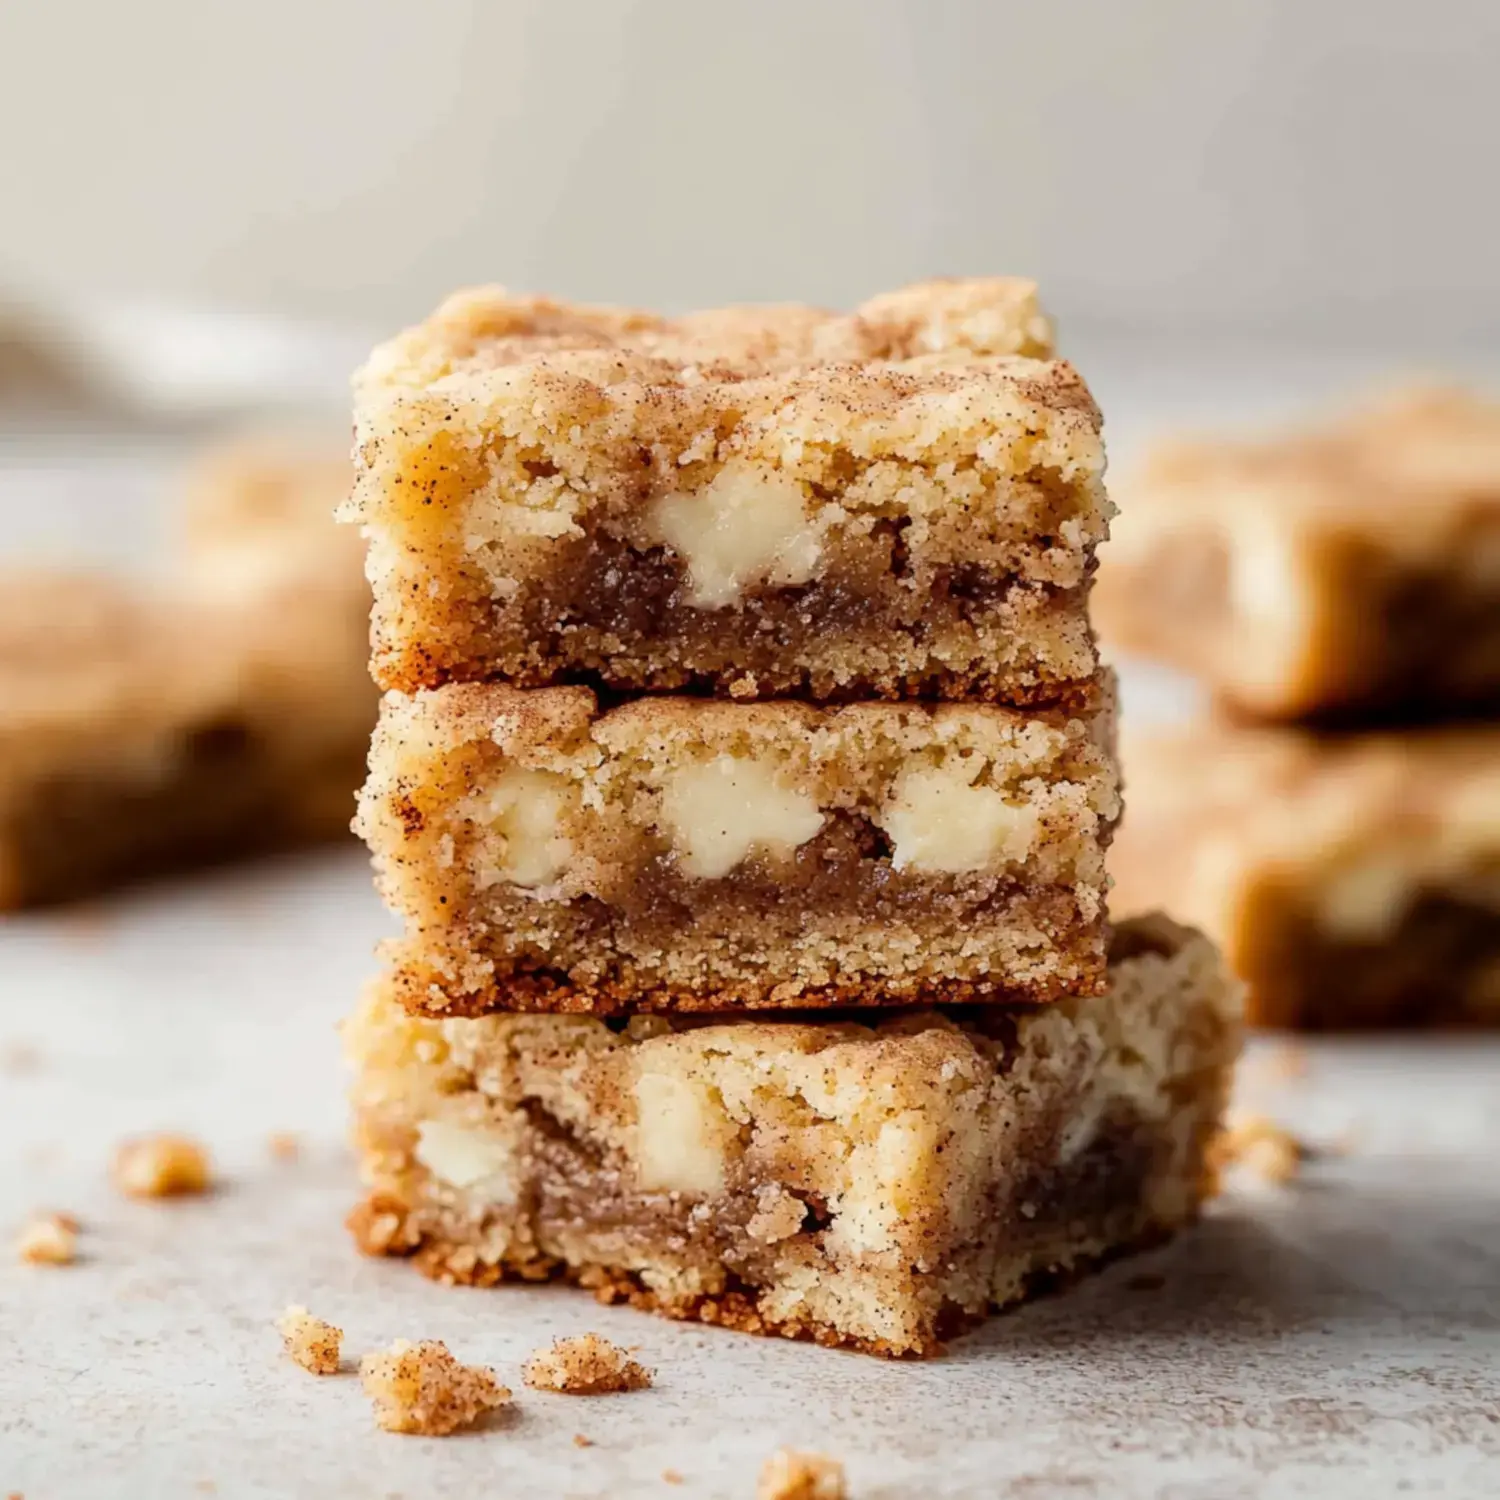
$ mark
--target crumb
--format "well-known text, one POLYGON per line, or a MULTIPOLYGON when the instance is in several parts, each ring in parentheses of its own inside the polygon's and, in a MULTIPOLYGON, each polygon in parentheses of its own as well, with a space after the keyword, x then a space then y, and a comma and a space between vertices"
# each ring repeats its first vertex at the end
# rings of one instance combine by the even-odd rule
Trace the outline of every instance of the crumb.
POLYGON ((339 1370, 343 1330, 313 1316, 303 1306, 293 1305, 286 1308, 277 1321, 286 1351, 297 1364, 309 1372, 320 1375, 336 1374, 339 1370))
POLYGON ((274 1160, 287 1163, 298 1160, 301 1153, 300 1139, 295 1133, 281 1131, 272 1133, 267 1139, 267 1149, 274 1160))
POLYGON ((588 1448, 594 1446, 593 1440, 582 1434, 574 1434, 572 1440, 575 1447, 582 1448, 588 1448))
POLYGON ((23 1074, 37 1070, 41 1063, 41 1055, 36 1047, 26 1041, 11 1041, 0 1047, 0 1070, 10 1074, 23 1074))
POLYGON ((389 1432, 442 1436, 475 1423, 485 1412, 505 1406, 513 1393, 498 1383, 491 1369, 460 1364, 441 1341, 410 1342, 398 1339, 389 1348, 364 1355, 359 1366, 364 1389, 374 1403, 376 1423, 389 1432))
POLYGON ((131 1197, 161 1197, 204 1193, 209 1189, 211 1177, 208 1155, 200 1145, 187 1136, 161 1134, 127 1141, 118 1148, 114 1164, 114 1175, 117 1186, 131 1197))
POLYGON ((40 1265, 60 1265, 72 1263, 76 1257, 76 1242, 79 1225, 76 1219, 65 1213, 35 1214, 23 1227, 17 1241, 18 1256, 22 1261, 40 1265))
POLYGON ((673 1485, 680 1485, 684 1483, 684 1477, 681 1472, 671 1468, 663 1469, 661 1477, 664 1482, 673 1485))
POLYGON ((1309 1155, 1307 1148, 1288 1131, 1265 1116, 1253 1115, 1223 1129, 1210 1148, 1210 1162, 1216 1168, 1222 1170, 1232 1165, 1243 1164, 1263 1179, 1275 1183, 1286 1183, 1296 1176, 1302 1163, 1309 1155))
POLYGON ((1127 1289, 1133 1291, 1154 1291, 1162 1289, 1166 1284, 1166 1278, 1163 1274, 1156 1272, 1140 1272, 1129 1277, 1125 1284, 1127 1289))
POLYGON ((211 1479, 201 1479, 196 1481, 194 1487, 199 1493, 210 1494, 215 1494, 217 1491, 217 1486, 215 1481, 211 1479))
POLYGON ((652 1383, 652 1373, 629 1356, 628 1352, 596 1334, 589 1333, 576 1338, 556 1340, 550 1349, 535 1352, 526 1363, 523 1373, 526 1384, 532 1388, 570 1394, 590 1395, 644 1389, 652 1383))
POLYGON ((761 1469, 756 1492, 757 1500, 846 1500, 847 1493, 842 1463, 820 1454, 803 1452, 782 1448, 773 1453, 761 1469))

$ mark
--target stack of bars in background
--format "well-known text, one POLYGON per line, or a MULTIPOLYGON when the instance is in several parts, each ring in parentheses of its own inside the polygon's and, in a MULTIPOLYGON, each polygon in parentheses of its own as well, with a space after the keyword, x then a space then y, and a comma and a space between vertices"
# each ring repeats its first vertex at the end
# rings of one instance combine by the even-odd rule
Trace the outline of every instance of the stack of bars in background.
POLYGON ((1262 443, 1183 443, 1161 450, 1127 489, 1096 599, 1105 641, 1198 673, 1217 700, 1212 722, 1126 741, 1123 752, 1132 816, 1112 854, 1117 912, 1167 903, 1218 936, 1250 992, 1250 1017, 1264 1025, 1323 1028, 1375 1025, 1500 1024, 1500 405, 1458 391, 1427 390, 1396 397, 1323 429, 1262 443))
POLYGON ((1161 1237, 1192 1217, 1211 1181, 1204 1162, 1237 1046, 1236 992, 1206 939, 1159 916, 1108 932, 1104 854, 1119 814, 1112 682, 1099 668, 1087 612, 1095 548, 1108 527, 1099 414, 1078 374, 1057 359, 1029 282, 928 283, 873 300, 848 317, 788 306, 675 318, 470 292, 377 351, 356 380, 356 489, 347 511, 369 538, 375 674, 387 692, 359 817, 384 897, 405 923, 348 1031, 366 1198, 351 1223, 365 1250, 413 1257, 429 1275, 469 1284, 556 1275, 669 1314, 893 1354, 917 1353, 1034 1288, 1161 1237))

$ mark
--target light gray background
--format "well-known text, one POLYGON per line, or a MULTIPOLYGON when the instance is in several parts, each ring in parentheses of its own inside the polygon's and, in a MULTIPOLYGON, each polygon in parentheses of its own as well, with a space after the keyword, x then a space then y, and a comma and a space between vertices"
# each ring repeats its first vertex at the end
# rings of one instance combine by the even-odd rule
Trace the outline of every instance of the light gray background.
POLYGON ((1500 7, 1491 0, 559 0, 264 0, 252 5, 180 0, 11 0, 0 9, 0 280, 29 293, 166 299, 290 311, 380 328, 419 315, 455 284, 494 279, 575 296, 677 306, 766 297, 840 303, 933 271, 1035 273, 1072 327, 1356 340, 1393 350, 1478 344, 1500 332, 1500 198, 1493 190, 1500 117, 1500 7))

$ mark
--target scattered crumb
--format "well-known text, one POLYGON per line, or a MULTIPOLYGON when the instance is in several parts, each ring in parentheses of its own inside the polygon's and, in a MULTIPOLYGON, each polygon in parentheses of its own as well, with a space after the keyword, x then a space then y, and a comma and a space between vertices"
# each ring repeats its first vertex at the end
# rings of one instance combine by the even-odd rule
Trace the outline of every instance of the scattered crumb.
POLYGON ((267 1148, 272 1158, 280 1162, 289 1163, 298 1160, 301 1154, 301 1139, 293 1132, 274 1132, 268 1137, 267 1148))
POLYGON ((389 1432, 442 1436, 475 1423, 485 1412, 505 1406, 513 1393, 498 1383, 491 1369, 460 1364, 441 1341, 395 1341, 389 1348, 365 1355, 359 1365, 364 1389, 373 1401, 377 1425, 389 1432))
POLYGON ((1272 1076, 1287 1079, 1301 1078, 1307 1074, 1309 1064, 1306 1049, 1296 1043, 1284 1042, 1275 1046, 1267 1055, 1267 1069, 1272 1076))
POLYGON ((668 1468, 663 1470, 661 1477, 664 1482, 673 1485, 680 1485, 684 1483, 684 1476, 678 1471, 672 1468, 668 1468))
POLYGON ((822 1455, 783 1448, 773 1453, 761 1469, 756 1494, 758 1500, 846 1500, 847 1493, 842 1463, 822 1455))
POLYGON ((29 1042, 17 1040, 8 1042, 0 1046, 0 1070, 10 1074, 22 1074, 34 1071, 40 1067, 41 1055, 38 1049, 29 1042))
POLYGON ((217 1491, 217 1486, 215 1481, 211 1479, 201 1479, 196 1481, 194 1487, 199 1493, 210 1494, 215 1494, 217 1491))
POLYGON ((1158 1272, 1141 1272, 1130 1276, 1125 1283, 1128 1290, 1135 1291, 1154 1291, 1162 1289, 1166 1284, 1166 1277, 1158 1272))
POLYGON ((535 1352, 524 1366, 523 1376, 526 1384, 535 1389, 571 1394, 588 1395, 645 1389, 653 1382, 651 1372, 629 1356, 625 1350, 596 1334, 588 1333, 579 1337, 557 1340, 550 1349, 535 1352))
POLYGON ((588 1448, 594 1446, 593 1440, 582 1434, 574 1434, 572 1441, 575 1446, 579 1448, 588 1448))
POLYGON ((117 1186, 131 1197, 161 1197, 198 1194, 208 1191, 211 1179, 209 1159, 204 1149, 191 1138, 171 1133, 125 1141, 118 1150, 114 1162, 114 1175, 117 1186))
POLYGON ((60 1265, 72 1263, 76 1257, 76 1243, 79 1226, 78 1221, 66 1213, 35 1214, 23 1227, 17 1240, 18 1255, 22 1261, 40 1265, 60 1265))
POLYGON ((312 1373, 320 1375, 336 1374, 339 1370, 343 1330, 311 1315, 306 1307, 294 1304, 285 1309, 276 1323, 287 1353, 299 1366, 312 1373))
POLYGON ((1302 1162, 1309 1154, 1306 1148, 1286 1129, 1265 1116, 1253 1115, 1222 1129, 1210 1148, 1210 1163, 1219 1170, 1235 1165, 1244 1165, 1263 1179, 1276 1183, 1286 1183, 1296 1176, 1302 1162))

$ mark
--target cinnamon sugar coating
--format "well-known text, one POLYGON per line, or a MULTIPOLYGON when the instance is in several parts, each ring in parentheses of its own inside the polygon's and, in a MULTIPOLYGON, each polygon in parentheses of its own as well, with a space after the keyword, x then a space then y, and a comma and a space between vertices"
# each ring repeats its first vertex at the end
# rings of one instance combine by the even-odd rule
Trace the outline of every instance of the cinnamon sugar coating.
POLYGON ((848 700, 921 694, 1019 703, 1068 701, 1097 668, 1085 607, 1094 549, 1108 525, 1098 411, 1074 370, 1051 358, 1051 333, 1029 283, 997 279, 911 286, 842 316, 796 307, 726 309, 672 319, 630 310, 573 306, 489 288, 457 294, 426 322, 378 348, 355 382, 358 480, 345 516, 366 528, 375 593, 374 670, 384 686, 408 689, 497 676, 524 687, 576 681, 631 691, 694 687, 745 698, 789 695, 848 700))
POLYGON ((376 1423, 387 1432, 444 1437, 476 1423, 487 1413, 504 1407, 511 1401, 512 1391, 499 1384, 489 1368, 462 1365, 441 1341, 411 1342, 399 1339, 385 1349, 366 1354, 360 1361, 360 1375, 365 1390, 373 1402, 376 1423))
POLYGON ((646 1389, 652 1382, 651 1373, 623 1349, 597 1334, 588 1333, 578 1337, 559 1339, 549 1348, 535 1352, 527 1361, 524 1371, 525 1384, 535 1389, 582 1395, 605 1394, 646 1389))
POLYGON ((1160 917, 1128 925, 1117 937, 1109 993, 1035 1008, 976 1007, 788 1019, 637 1016, 621 1026, 585 1016, 500 1014, 465 1020, 411 1017, 378 985, 344 1031, 356 1072, 357 1140, 369 1195, 350 1223, 367 1252, 411 1257, 430 1276, 479 1285, 557 1275, 667 1314, 893 1355, 931 1352, 946 1335, 1106 1257, 1160 1238, 1191 1218, 1211 1182, 1204 1151, 1216 1130, 1238 1042, 1238 993, 1207 940, 1160 917))

